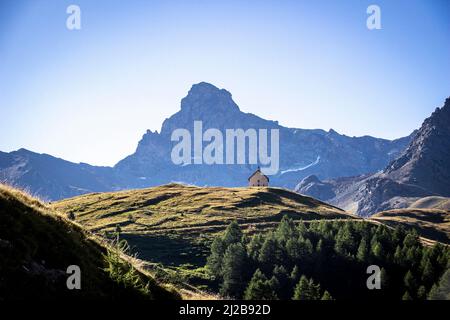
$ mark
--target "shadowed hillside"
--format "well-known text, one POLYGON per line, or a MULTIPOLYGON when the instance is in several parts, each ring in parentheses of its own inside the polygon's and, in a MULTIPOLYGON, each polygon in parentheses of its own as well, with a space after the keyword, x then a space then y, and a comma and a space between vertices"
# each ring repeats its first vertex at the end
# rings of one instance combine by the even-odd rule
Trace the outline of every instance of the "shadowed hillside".
POLYGON ((136 270, 131 263, 124 259, 122 252, 117 248, 106 245, 76 224, 71 222, 39 201, 22 192, 4 185, 0 186, 0 300, 40 299, 49 300, 59 299, 63 300, 72 299, 119 299, 123 300, 160 299, 170 299, 177 298, 178 294, 170 292, 159 285, 151 278, 136 270), (69 276, 66 272, 69 265, 78 265, 81 270, 81 290, 67 290, 66 281, 69 276))

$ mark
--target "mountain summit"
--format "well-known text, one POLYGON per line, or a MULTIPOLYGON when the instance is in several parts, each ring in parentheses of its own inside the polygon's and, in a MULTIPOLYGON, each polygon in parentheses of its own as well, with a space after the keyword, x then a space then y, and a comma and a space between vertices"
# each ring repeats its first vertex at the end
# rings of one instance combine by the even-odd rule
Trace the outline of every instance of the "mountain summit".
POLYGON ((181 110, 196 113, 205 111, 224 112, 239 111, 239 107, 237 105, 232 99, 231 93, 224 89, 220 89, 211 84, 205 82, 201 82, 193 85, 189 91, 187 96, 181 100, 181 110))
POLYGON ((192 86, 188 93, 188 95, 181 100, 181 107, 179 111, 163 122, 161 130, 161 135, 170 138, 171 133, 176 129, 182 128, 193 129, 193 125, 194 121, 202 121, 204 129, 213 128, 222 130, 229 127, 246 129, 249 128, 275 128, 279 125, 274 121, 268 121, 250 113, 241 112, 237 104, 233 101, 231 93, 224 89, 219 89, 213 85, 205 82, 201 82, 192 86))

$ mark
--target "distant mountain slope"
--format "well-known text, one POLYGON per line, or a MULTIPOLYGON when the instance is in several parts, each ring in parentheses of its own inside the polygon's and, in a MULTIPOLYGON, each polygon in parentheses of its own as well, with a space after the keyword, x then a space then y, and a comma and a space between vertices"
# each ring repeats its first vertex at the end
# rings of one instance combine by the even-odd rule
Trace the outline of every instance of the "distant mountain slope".
POLYGON ((61 215, 47 207, 39 201, 17 190, 0 184, 0 301, 29 299, 38 300, 58 300, 75 301, 81 299, 99 300, 112 299, 132 300, 139 299, 173 299, 178 297, 177 293, 172 293, 161 287, 152 279, 137 271, 133 271, 137 280, 133 285, 118 277, 123 270, 123 274, 130 270, 131 264, 119 257, 114 266, 116 271, 114 275, 105 270, 110 262, 104 256, 109 250, 98 240, 79 226, 67 220, 61 215), (70 265, 76 265, 80 267, 81 273, 81 290, 67 290, 66 281, 69 275, 65 272, 70 265), (148 291, 143 289, 146 284, 150 285, 148 291))
POLYGON ((358 137, 349 137, 333 131, 287 128, 280 125, 275 121, 265 120, 253 114, 242 112, 232 98, 229 92, 207 83, 203 82, 192 86, 187 96, 181 100, 181 110, 164 121, 160 133, 148 130, 139 142, 135 152, 117 163, 113 168, 91 166, 87 164, 76 164, 44 154, 39 154, 23 149, 9 153, 0 152, 0 180, 26 189, 36 195, 49 200, 56 200, 91 192, 104 191, 111 191, 160 185, 175 182, 179 182, 201 186, 224 186, 233 187, 246 185, 248 176, 256 169, 257 165, 242 164, 226 165, 174 165, 171 159, 171 151, 176 142, 171 142, 171 135, 174 129, 188 129, 193 137, 193 121, 202 121, 204 131, 209 128, 219 129, 223 134, 225 129, 278 129, 280 136, 280 164, 278 174, 271 176, 271 185, 293 189, 302 178, 312 174, 321 179, 326 179, 371 173, 380 170, 401 153, 410 141, 411 136, 391 141, 368 136, 358 137))
POLYGON ((324 182, 320 181, 318 177, 314 175, 310 175, 302 180, 295 188, 294 191, 311 196, 318 199, 321 199, 322 201, 326 201, 335 197, 336 195, 333 189, 334 185, 329 182, 324 182))
POLYGON ((409 207, 412 208, 433 209, 448 210, 450 210, 450 198, 448 197, 428 196, 430 197, 425 197, 418 200, 412 203, 409 207))
POLYGON ((52 204, 54 208, 75 215, 77 221, 93 232, 102 234, 113 231, 119 225, 124 236, 137 250, 140 258, 152 261, 183 264, 190 263, 198 257, 200 266, 204 264, 204 257, 209 251, 209 244, 202 244, 218 232, 223 231, 231 221, 236 220, 244 228, 251 230, 267 228, 280 221, 283 215, 288 215, 297 220, 334 219, 358 219, 341 210, 309 197, 302 196, 284 189, 263 187, 255 188, 245 188, 199 187, 171 184, 152 188, 108 193, 94 193, 63 200, 52 204))
POLYGON ((21 148, 20 150, 9 153, 0 152, 0 181, 23 188, 27 190, 34 195, 47 200, 51 200, 64 198, 95 191, 110 191, 118 189, 118 179, 116 179, 112 168, 91 166, 87 164, 77 164, 48 155, 35 153, 21 148))
MULTIPOLYGON (((426 119, 403 154, 388 165, 383 171, 376 174, 343 179, 343 178, 326 181, 316 181, 317 188, 327 185, 330 190, 336 196, 327 198, 326 201, 332 204, 363 216, 367 216, 379 211, 398 208, 406 208, 419 199, 429 196, 437 196, 450 197, 450 98, 448 98, 442 108, 437 108, 430 117, 426 119)), ((300 193, 309 194, 309 189, 315 187, 310 185, 308 190, 301 182, 296 190, 300 193)), ((326 200, 320 194, 319 199, 326 200)))
POLYGON ((398 225, 404 226, 408 229, 415 229, 419 235, 429 239, 439 241, 443 243, 450 244, 450 210, 428 209, 412 209, 398 209, 380 212, 372 216, 371 219, 394 227, 398 225))

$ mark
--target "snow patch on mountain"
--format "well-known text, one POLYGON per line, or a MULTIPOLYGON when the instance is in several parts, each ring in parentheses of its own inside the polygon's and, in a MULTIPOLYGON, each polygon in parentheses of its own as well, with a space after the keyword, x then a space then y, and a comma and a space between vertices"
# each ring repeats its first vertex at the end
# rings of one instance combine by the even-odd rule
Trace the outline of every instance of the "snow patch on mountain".
POLYGON ((287 172, 291 172, 302 171, 307 169, 318 164, 320 161, 320 155, 318 155, 315 161, 305 166, 298 168, 294 168, 288 169, 281 171, 281 175, 287 173, 287 172))

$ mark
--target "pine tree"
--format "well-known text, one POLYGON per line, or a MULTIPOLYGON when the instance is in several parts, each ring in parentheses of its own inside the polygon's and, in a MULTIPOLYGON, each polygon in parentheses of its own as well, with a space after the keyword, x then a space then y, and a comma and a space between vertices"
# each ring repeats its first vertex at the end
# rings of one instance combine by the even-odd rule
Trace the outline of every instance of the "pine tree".
POLYGON ((302 220, 298 223, 297 227, 298 235, 301 237, 305 237, 307 233, 308 230, 304 222, 302 220))
POLYGON ((354 253, 356 245, 355 239, 352 233, 353 231, 352 227, 351 226, 347 221, 344 225, 339 228, 336 238, 335 248, 336 252, 344 256, 351 255, 355 254, 354 253))
POLYGON ((301 258, 301 246, 300 242, 298 238, 292 238, 287 241, 285 246, 286 252, 287 255, 290 260, 295 263, 296 262, 301 258))
POLYGON ((322 253, 324 245, 323 246, 323 241, 321 238, 317 243, 316 248, 317 249, 315 249, 318 256, 320 256, 322 253))
POLYGON ((244 270, 246 270, 246 253, 241 243, 234 243, 229 245, 225 252, 223 259, 223 265, 222 269, 223 281, 220 292, 223 296, 227 296, 235 298, 240 298, 245 288, 244 277, 244 270))
POLYGON ((394 255, 394 261, 395 263, 400 265, 404 265, 404 258, 401 247, 398 245, 396 248, 394 255))
POLYGON ((320 293, 321 291, 320 284, 316 283, 314 283, 313 279, 310 279, 309 282, 309 291, 310 297, 308 297, 312 300, 319 300, 321 299, 321 295, 320 293))
POLYGON ((274 234, 270 234, 265 240, 262 246, 259 256, 259 261, 266 269, 273 265, 277 263, 277 243, 273 235, 274 234))
POLYGON ((281 243, 285 243, 287 240, 298 236, 298 232, 293 220, 286 215, 284 215, 282 219, 275 232, 275 236, 277 240, 281 243))
POLYGON ((407 289, 409 289, 409 291, 414 292, 417 287, 417 282, 415 278, 410 270, 409 269, 404 278, 404 283, 407 289))
POLYGON ((447 259, 443 259, 450 250, 445 250, 445 248, 442 244, 438 243, 432 247, 430 254, 430 259, 438 274, 439 273, 440 273, 446 269, 447 259))
POLYGON ((273 271, 273 278, 274 276, 278 283, 278 286, 275 291, 276 291, 279 298, 285 300, 283 299, 288 299, 292 296, 292 292, 290 292, 289 288, 291 288, 290 282, 290 278, 288 273, 284 266, 280 266, 276 265, 273 271))
POLYGON ((420 245, 420 242, 417 233, 418 232, 414 230, 409 232, 408 232, 403 242, 403 246, 407 248, 415 247, 420 245))
POLYGON ((394 231, 392 235, 392 241, 395 245, 396 244, 400 242, 404 239, 405 235, 404 228, 401 226, 397 225, 394 229, 394 231))
POLYGON ((262 234, 259 233, 251 237, 250 241, 247 246, 247 251, 248 255, 252 260, 257 261, 263 244, 264 243, 264 239, 262 234))
POLYGON ((279 299, 279 297, 277 293, 283 289, 280 284, 280 283, 276 277, 274 276, 273 275, 269 281, 268 279, 268 284, 270 288, 272 293, 272 297, 269 299, 275 300, 279 299))
POLYGON ((421 285, 423 286, 420 286, 417 292, 417 298, 421 300, 425 300, 427 295, 426 294, 426 290, 425 286, 421 285))
POLYGON ((435 275, 435 271, 433 266, 431 263, 430 259, 426 259, 426 261, 424 267, 423 266, 422 281, 423 281, 428 284, 431 284, 434 279, 435 275))
MULTIPOLYGON (((406 260, 410 265, 415 266, 421 261, 421 248, 419 247, 410 247, 407 249, 406 256, 406 260)), ((404 248, 408 248, 409 247, 406 247, 404 248)))
POLYGON ((221 277, 222 273, 222 268, 223 256, 225 252, 225 246, 223 241, 221 237, 216 237, 213 242, 211 246, 211 253, 210 255, 207 259, 207 267, 210 271, 215 277, 221 277))
POLYGON ((368 258, 368 252, 367 243, 366 239, 362 238, 357 251, 357 259, 361 262, 367 262, 368 258))
POLYGON ((443 297, 435 298, 439 292, 438 283, 435 283, 432 287, 428 295, 427 299, 430 300, 449 300, 447 299, 443 299, 441 298, 443 297))
POLYGON ((310 240, 311 239, 306 239, 305 241, 301 243, 302 253, 305 256, 310 256, 313 252, 313 246, 310 240))
POLYGON ((296 264, 292 270, 290 275, 290 279, 291 283, 296 284, 299 280, 301 276, 300 273, 299 267, 296 264))
POLYGON ((381 243, 377 241, 376 241, 372 247, 371 250, 373 255, 378 259, 382 260, 384 256, 384 251, 381 243))
POLYGON ((333 300, 332 296, 330 294, 327 290, 325 290, 321 298, 321 300, 333 300))
POLYGON ((402 300, 412 300, 412 298, 408 291, 406 291, 402 297, 402 300))
POLYGON ((306 277, 302 275, 299 282, 298 283, 295 288, 294 293, 293 300, 310 300, 310 293, 309 282, 306 277))
POLYGON ((226 249, 230 244, 238 243, 241 242, 242 238, 242 232, 237 222, 238 221, 232 221, 228 227, 227 227, 223 236, 223 242, 226 249))
POLYGON ((336 236, 335 247, 335 251, 340 254, 342 255, 346 255, 347 253, 346 249, 344 229, 342 227, 338 232, 336 236))
POLYGON ((429 299, 432 300, 450 300, 450 268, 446 270, 446 271, 438 282, 434 284, 429 294, 429 299))
POLYGON ((276 285, 276 280, 268 280, 264 274, 262 273, 260 269, 257 269, 254 274, 245 291, 244 296, 244 300, 273 300, 277 298, 274 288, 276 285))

